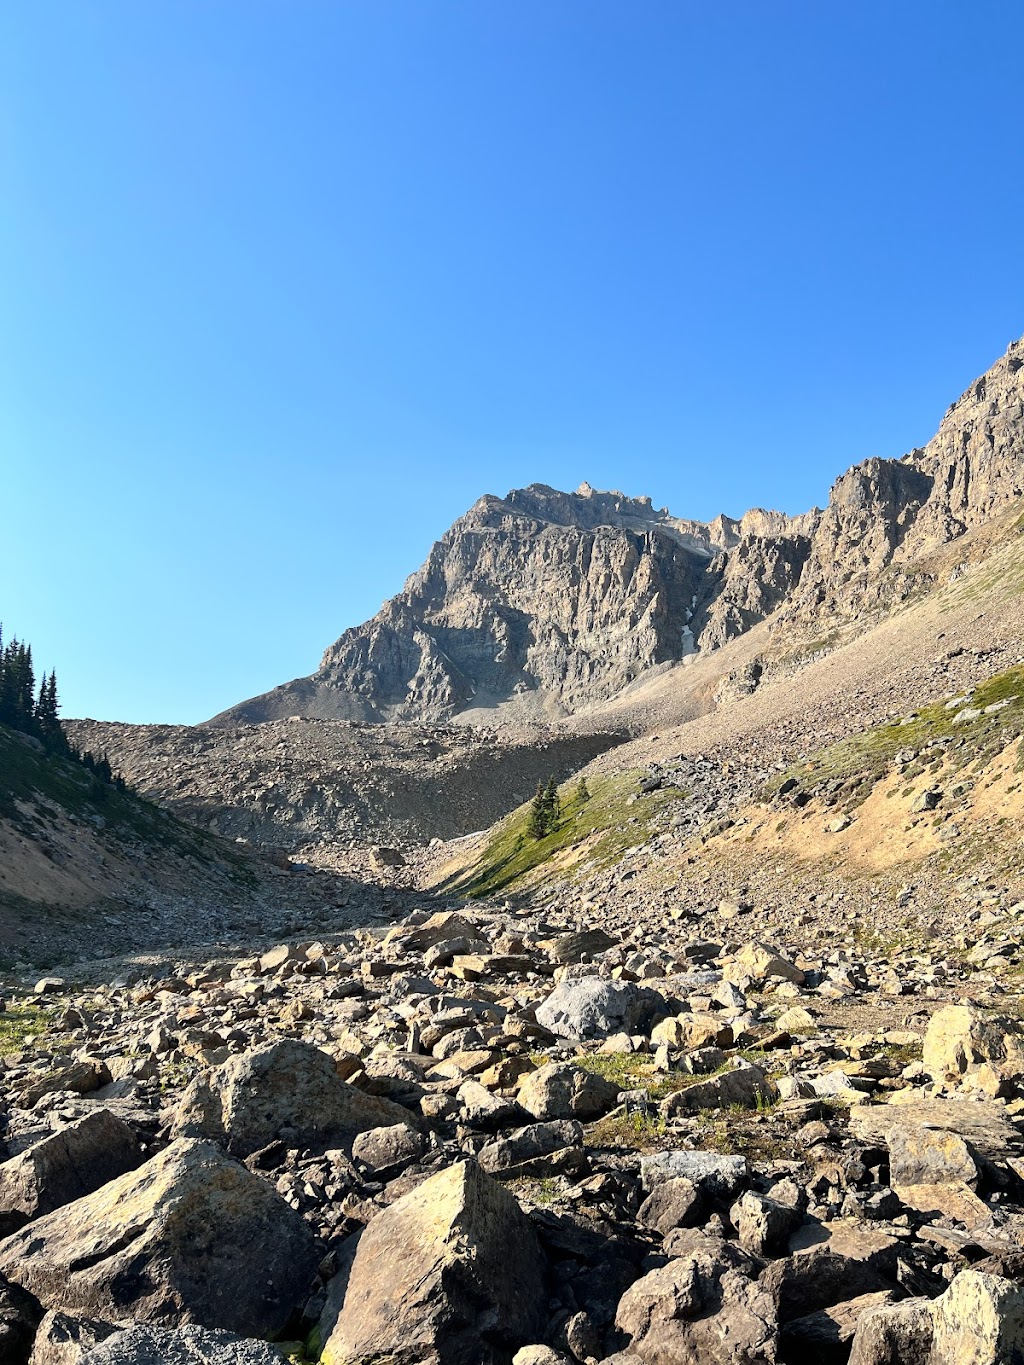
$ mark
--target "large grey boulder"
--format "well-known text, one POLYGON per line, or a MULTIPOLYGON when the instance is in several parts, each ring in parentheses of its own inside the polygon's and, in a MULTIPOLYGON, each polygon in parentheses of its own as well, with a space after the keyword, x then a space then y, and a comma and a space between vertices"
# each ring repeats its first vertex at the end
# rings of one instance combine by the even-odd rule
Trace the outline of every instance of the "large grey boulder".
POLYGON ((176 1329, 163 1329, 147 1325, 136 1325, 113 1335, 82 1357, 79 1365, 284 1365, 284 1357, 277 1349, 263 1341, 245 1339, 226 1331, 211 1331, 195 1326, 186 1326, 176 1329))
POLYGON ((632 1034, 642 1031, 656 1012, 667 1012, 666 1002, 657 992, 628 982, 612 981, 597 977, 586 977, 561 982, 536 1010, 537 1023, 558 1036, 578 1038, 604 1037, 621 1032, 632 1034))
POLYGON ((321 1320, 322 1365, 361 1365, 386 1360, 468 1365, 508 1358, 516 1347, 536 1342, 546 1318, 543 1257, 536 1233, 511 1194, 473 1163, 463 1161, 434 1176, 374 1217, 362 1234, 347 1279, 336 1290, 321 1320))
POLYGON ((281 1138, 288 1146, 338 1146, 359 1132, 410 1121, 409 1113, 394 1102, 366 1093, 338 1077, 332 1057, 317 1048, 297 1040, 285 1039, 229 1059, 223 1066, 195 1077, 184 1093, 174 1114, 172 1136, 213 1138, 235 1156, 244 1157, 281 1138))
POLYGON ((47 1308, 114 1323, 140 1321, 173 1326, 192 1323, 263 1337, 279 1333, 307 1293, 318 1261, 314 1236, 303 1220, 268 1184, 208 1142, 178 1140, 138 1169, 106 1184, 99 1190, 40 1219, 0 1242, 0 1271, 35 1296, 47 1308))
POLYGON ((538 1120, 578 1119, 585 1121, 596 1118, 607 1112, 618 1102, 619 1088, 601 1076, 570 1063, 551 1063, 526 1076, 517 1093, 518 1102, 529 1115, 538 1120))
POLYGON ((671 1149, 642 1156, 640 1163, 641 1179, 646 1190, 654 1190, 662 1180, 684 1178, 689 1180, 706 1195, 713 1198, 729 1199, 737 1195, 748 1179, 748 1167, 745 1157, 700 1150, 671 1149))
POLYGON ((86 1195, 137 1166, 144 1156, 138 1140, 130 1127, 106 1109, 100 1109, 37 1142, 25 1151, 0 1165, 0 1237, 7 1236, 33 1219, 86 1195))

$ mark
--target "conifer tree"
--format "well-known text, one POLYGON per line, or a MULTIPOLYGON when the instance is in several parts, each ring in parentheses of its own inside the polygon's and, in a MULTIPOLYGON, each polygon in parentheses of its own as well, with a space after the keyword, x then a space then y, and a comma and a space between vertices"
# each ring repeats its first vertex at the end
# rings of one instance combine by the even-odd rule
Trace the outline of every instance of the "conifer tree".
POLYGON ((550 832, 556 828, 561 815, 556 778, 552 775, 549 779, 544 789, 543 796, 546 820, 546 832, 550 832))
POLYGON ((535 793, 530 805, 527 824, 527 835, 536 840, 543 838, 548 831, 546 798, 544 785, 538 782, 535 793))
POLYGON ((590 800, 590 792, 584 776, 580 775, 575 794, 577 802, 581 806, 590 800))

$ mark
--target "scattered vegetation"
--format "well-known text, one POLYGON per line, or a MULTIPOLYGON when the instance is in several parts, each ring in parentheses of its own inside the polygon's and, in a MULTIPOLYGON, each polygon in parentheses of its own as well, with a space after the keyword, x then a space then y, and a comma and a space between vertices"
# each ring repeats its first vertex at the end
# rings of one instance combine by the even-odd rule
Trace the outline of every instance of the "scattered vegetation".
POLYGON ((556 780, 552 774, 546 784, 538 783, 535 794, 530 804, 527 820, 526 832, 529 838, 539 840, 552 833, 558 829, 561 810, 556 780))
POLYGON ((997 674, 978 686, 960 707, 950 708, 944 700, 937 701, 894 723, 874 727, 820 751, 776 777, 765 790, 765 799, 773 799, 784 786, 789 797, 801 792, 810 795, 828 785, 834 797, 841 795, 849 807, 863 801, 881 778, 896 765, 899 754, 912 754, 901 774, 909 779, 939 770, 947 761, 957 769, 992 757, 1013 742, 1024 729, 1024 667, 1017 666, 997 674), (956 718, 971 710, 981 713, 966 720, 956 718))
POLYGON ((38 1039, 45 1035, 50 1019, 48 1011, 35 1005, 10 1005, 0 1015, 0 1058, 25 1050, 31 1038, 38 1039))
POLYGON ((445 889, 474 898, 508 889, 529 876, 536 877, 547 864, 551 875, 564 867, 555 857, 587 842, 587 869, 615 864, 627 849, 645 843, 656 814, 667 805, 687 795, 683 788, 666 787, 642 796, 638 788, 642 773, 637 770, 595 777, 582 791, 579 783, 555 789, 558 814, 556 823, 542 836, 531 833, 536 797, 493 827, 486 845, 474 864, 445 883, 445 889))
MULTIPOLYGON (((0 628, 0 723, 39 742, 45 751, 80 763, 104 785, 111 785, 122 791, 127 790, 123 777, 114 774, 106 755, 95 755, 90 752, 80 752, 69 743, 59 719, 59 700, 55 670, 43 675, 37 690, 31 646, 14 638, 4 647, 0 628)), ((8 798, 6 810, 1 804, 0 809, 11 818, 8 798)), ((7 795, 0 791, 0 803, 7 795)))
POLYGON ((202 830, 189 825, 122 785, 111 782, 70 753, 62 754, 39 750, 14 730, 0 724, 0 814, 15 823, 28 834, 39 838, 62 814, 129 839, 136 839, 192 857, 225 860, 236 879, 250 881, 255 874, 231 847, 202 830))

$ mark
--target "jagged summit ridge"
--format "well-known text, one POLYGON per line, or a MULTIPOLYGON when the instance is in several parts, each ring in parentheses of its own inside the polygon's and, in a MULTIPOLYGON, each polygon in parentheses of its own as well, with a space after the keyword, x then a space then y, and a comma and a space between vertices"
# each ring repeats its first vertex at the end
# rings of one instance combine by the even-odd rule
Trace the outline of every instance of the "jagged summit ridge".
POLYGON ((644 499, 582 487, 572 494, 537 483, 504 496, 484 495, 439 539, 421 567, 371 621, 347 631, 326 650, 317 673, 247 702, 216 718, 223 722, 258 722, 294 714, 361 721, 439 719, 473 708, 488 710, 510 704, 539 719, 562 715, 615 695, 649 667, 674 662, 695 651, 695 616, 719 642, 753 615, 772 610, 791 585, 808 543, 800 528, 814 520, 757 510, 738 520, 722 516, 707 524, 675 517, 644 499), (724 582, 724 554, 750 542, 785 545, 752 604, 720 621, 709 607, 716 594, 708 582, 724 582))
POLYGON ((552 719, 611 699, 646 671, 720 646, 768 617, 790 629, 821 630, 869 611, 889 608, 929 581, 928 555, 1003 512, 1024 497, 1024 342, 1018 341, 949 408, 933 440, 899 459, 868 459, 837 479, 826 507, 794 517, 761 509, 705 523, 677 517, 648 498, 595 489, 585 482, 572 494, 537 483, 500 497, 485 494, 434 544, 425 562, 372 620, 347 631, 325 651, 318 672, 240 704, 214 719, 223 723, 268 721, 294 714, 359 721, 434 720, 509 708, 521 718, 552 719))

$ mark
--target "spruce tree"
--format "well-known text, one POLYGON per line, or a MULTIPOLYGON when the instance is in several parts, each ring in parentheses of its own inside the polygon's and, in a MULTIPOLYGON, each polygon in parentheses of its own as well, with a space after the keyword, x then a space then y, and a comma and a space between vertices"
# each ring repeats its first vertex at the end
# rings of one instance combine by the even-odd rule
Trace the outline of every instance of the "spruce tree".
POLYGON ((544 786, 539 781, 529 809, 527 825, 527 833, 529 837, 537 840, 544 837, 548 831, 546 798, 544 786))
POLYGON ((590 800, 590 792, 584 776, 580 775, 575 794, 578 804, 582 806, 590 800))
POLYGON ((545 815, 545 833, 551 832, 557 827, 560 815, 560 809, 556 779, 552 774, 543 792, 543 800, 545 815))

